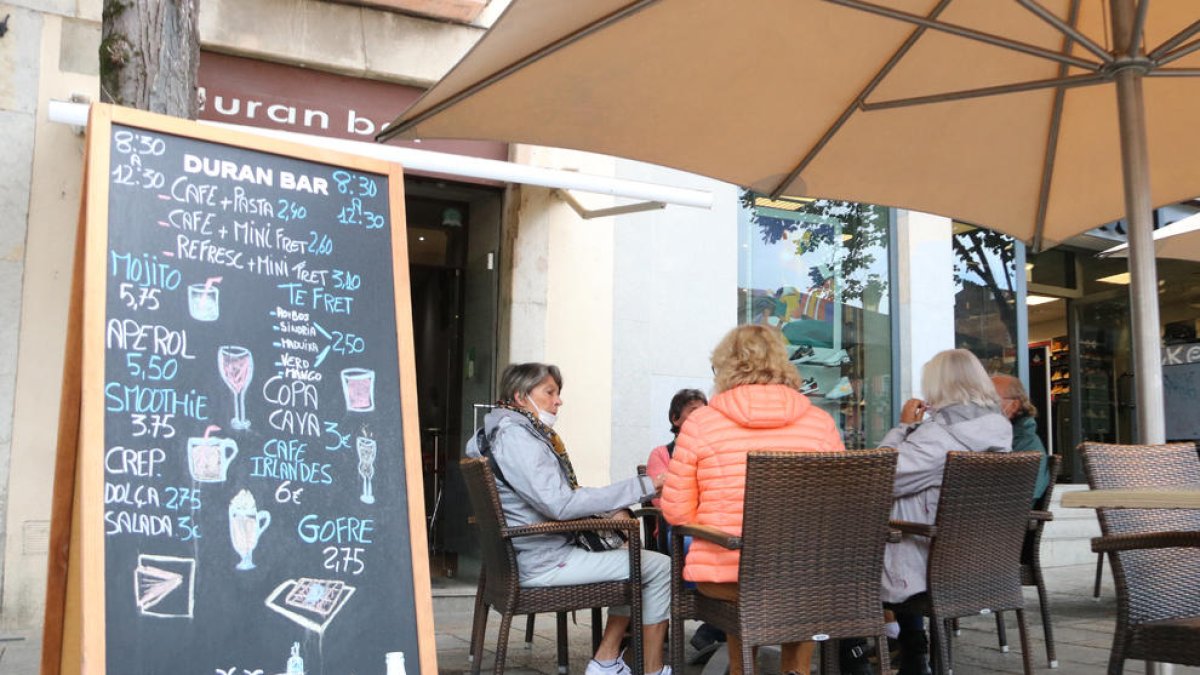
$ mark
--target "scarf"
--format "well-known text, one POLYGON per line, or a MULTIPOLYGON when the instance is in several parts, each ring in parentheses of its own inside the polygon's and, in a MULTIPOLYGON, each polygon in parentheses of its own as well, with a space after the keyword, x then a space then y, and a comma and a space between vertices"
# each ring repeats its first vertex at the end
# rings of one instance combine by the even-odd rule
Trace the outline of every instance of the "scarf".
POLYGON ((497 407, 523 415, 532 425, 536 431, 542 435, 549 443, 556 457, 566 474, 570 486, 573 491, 580 487, 570 459, 561 437, 550 427, 544 424, 537 416, 525 409, 508 402, 497 402, 497 407))

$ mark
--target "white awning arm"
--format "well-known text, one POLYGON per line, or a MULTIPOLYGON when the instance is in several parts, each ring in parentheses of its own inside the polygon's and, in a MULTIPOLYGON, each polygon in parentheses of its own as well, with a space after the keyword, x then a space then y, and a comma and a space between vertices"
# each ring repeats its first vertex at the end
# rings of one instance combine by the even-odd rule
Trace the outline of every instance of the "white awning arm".
MULTIPOLYGON (((677 187, 605 176, 531 166, 517 163, 366 142, 341 139, 217 122, 202 121, 206 124, 317 147, 395 162, 407 168, 461 177, 509 182, 563 190, 575 190, 643 201, 707 209, 713 206, 713 194, 708 191, 677 187)), ((82 127, 86 126, 88 111, 87 104, 50 100, 48 114, 51 121, 82 127)))

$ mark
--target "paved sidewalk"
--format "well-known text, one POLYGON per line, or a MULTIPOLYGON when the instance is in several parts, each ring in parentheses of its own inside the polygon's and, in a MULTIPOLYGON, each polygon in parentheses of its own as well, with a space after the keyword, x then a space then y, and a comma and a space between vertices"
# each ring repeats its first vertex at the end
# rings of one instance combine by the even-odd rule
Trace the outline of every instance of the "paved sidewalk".
MULTIPOLYGON (((1115 620, 1115 596, 1111 583, 1107 579, 1100 600, 1091 598, 1094 565, 1080 565, 1046 570, 1059 668, 1054 671, 1048 667, 1036 593, 1031 587, 1026 592, 1026 615, 1035 671, 1040 675, 1092 675, 1105 673, 1115 620)), ((962 634, 954 642, 955 675, 1022 673, 1019 637, 1014 616, 1007 621, 1010 652, 1002 653, 997 647, 994 617, 965 618, 961 623, 962 634)), ((468 654, 473 597, 440 597, 435 599, 435 608, 439 669, 441 673, 459 673, 469 670, 468 654)), ((515 675, 557 674, 554 621, 551 615, 538 617, 532 646, 526 647, 524 641, 524 617, 516 619, 510 638, 506 671, 515 675)), ((582 673, 590 653, 590 612, 578 612, 578 625, 571 625, 571 674, 582 673)), ((483 664, 485 673, 489 673, 492 665, 499 615, 493 612, 489 618, 489 629, 483 664)), ((778 659, 760 658, 761 675, 778 674, 778 659)), ((1173 675, 1200 675, 1200 669, 1174 666, 1173 675)), ((1145 673, 1141 662, 1127 661, 1126 673, 1145 673)), ((682 675, 700 675, 702 667, 693 665, 682 675)))
MULTIPOLYGON (((1115 617, 1115 598, 1111 584, 1106 582, 1100 601, 1090 596, 1094 567, 1090 564, 1046 570, 1060 668, 1048 669, 1036 595, 1031 588, 1026 593, 1027 617, 1036 673, 1040 675, 1093 675, 1105 672, 1115 617)), ((1010 617, 1007 628, 1012 651, 1003 654, 997 647, 993 617, 977 617, 961 621, 962 635, 955 639, 955 675, 966 675, 1023 672, 1015 619, 1010 617)), ((468 654, 473 596, 464 595, 438 596, 434 601, 439 669, 441 673, 460 673, 469 670, 468 654)), ((557 674, 554 621, 550 614, 538 618, 532 645, 528 648, 523 641, 525 622, 523 616, 513 623, 506 670, 514 675, 557 674)), ((32 675, 38 672, 39 634, 12 635, 23 639, 0 641, 0 675, 32 675)), ((579 612, 577 625, 571 624, 571 674, 582 673, 590 653, 590 612, 579 612)), ((499 615, 491 613, 483 665, 485 674, 491 671, 499 615)), ((761 675, 778 674, 778 659, 768 654, 760 659, 761 675)), ((1200 668, 1174 667, 1174 675, 1200 675, 1200 668)), ((1141 663, 1127 661, 1126 673, 1144 673, 1141 663)), ((692 665, 683 675, 700 675, 702 667, 692 665)))

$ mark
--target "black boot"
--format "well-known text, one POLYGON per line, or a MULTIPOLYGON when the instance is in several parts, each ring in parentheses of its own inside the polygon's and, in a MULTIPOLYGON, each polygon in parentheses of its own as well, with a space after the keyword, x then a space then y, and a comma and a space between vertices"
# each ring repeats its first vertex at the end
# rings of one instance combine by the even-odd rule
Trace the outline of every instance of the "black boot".
POLYGON ((924 618, 920 615, 908 615, 897 611, 896 618, 900 626, 900 633, 898 641, 901 653, 897 675, 932 675, 929 663, 929 643, 927 634, 924 628, 924 618))

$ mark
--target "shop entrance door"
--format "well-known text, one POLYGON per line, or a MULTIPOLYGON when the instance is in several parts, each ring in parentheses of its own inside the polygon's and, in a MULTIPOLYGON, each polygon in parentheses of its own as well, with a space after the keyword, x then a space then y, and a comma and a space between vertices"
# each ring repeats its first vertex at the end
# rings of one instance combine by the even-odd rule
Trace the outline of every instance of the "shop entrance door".
POLYGON ((469 504, 457 466, 471 429, 472 403, 494 400, 499 252, 502 193, 496 190, 448 183, 408 179, 405 186, 414 335, 426 521, 433 590, 462 581, 473 582, 478 575, 478 549, 469 526, 469 504))
POLYGON ((1085 481, 1077 446, 1084 441, 1116 443, 1129 443, 1134 436, 1132 427, 1134 414, 1129 314, 1128 289, 1120 288, 1102 293, 1096 293, 1072 302, 1071 369, 1071 442, 1063 448, 1074 482, 1085 481))

